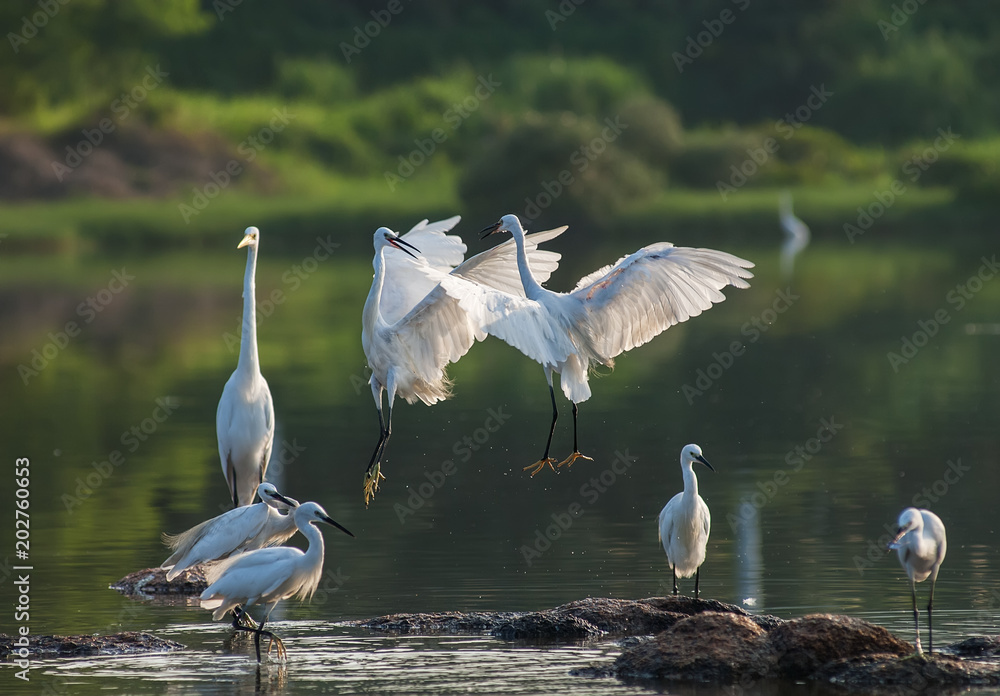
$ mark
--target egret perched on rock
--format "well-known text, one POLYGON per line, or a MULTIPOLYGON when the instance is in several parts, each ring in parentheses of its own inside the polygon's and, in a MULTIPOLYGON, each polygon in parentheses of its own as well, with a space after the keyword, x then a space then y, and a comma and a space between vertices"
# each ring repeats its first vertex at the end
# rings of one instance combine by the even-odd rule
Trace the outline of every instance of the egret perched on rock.
POLYGON ((939 570, 945 556, 947 547, 945 528, 940 518, 929 510, 910 507, 903 510, 898 519, 897 534, 888 547, 897 551, 898 557, 910 580, 916 639, 915 640, 916 652, 922 655, 916 599, 915 584, 931 577, 931 588, 927 607, 928 619, 928 638, 929 652, 933 654, 932 621, 932 608, 935 585, 939 570))
POLYGON ((163 540, 174 553, 159 566, 167 571, 166 580, 171 581, 186 569, 197 564, 226 558, 237 553, 281 544, 295 534, 296 528, 292 512, 298 505, 298 501, 281 495, 273 484, 266 482, 259 485, 257 489, 261 502, 251 505, 238 507, 201 523, 190 529, 177 535, 163 534, 163 540))
POLYGON ((688 444, 682 450, 680 459, 684 486, 683 491, 675 495, 663 508, 659 516, 659 539, 665 551, 673 576, 673 595, 678 594, 677 579, 695 576, 695 598, 699 596, 700 567, 705 560, 711 521, 709 508, 698 492, 698 481, 692 465, 697 461, 715 472, 714 468, 703 456, 702 449, 696 444, 688 444))
POLYGON ((802 220, 795 216, 792 210, 792 196, 788 190, 782 192, 779 201, 779 219, 781 227, 785 234, 785 238, 781 250, 781 269, 783 277, 789 277, 792 273, 796 256, 807 247, 810 241, 810 231, 808 227, 802 220))
POLYGON ((546 290, 528 265, 525 250, 525 233, 516 215, 507 215, 483 231, 483 237, 502 232, 511 233, 517 249, 517 266, 524 297, 492 291, 475 284, 451 282, 444 284, 486 330, 543 365, 552 403, 552 420, 542 459, 524 468, 534 475, 557 460, 548 456, 558 414, 552 380, 552 372, 559 373, 561 390, 573 404, 574 451, 558 465, 571 465, 581 455, 577 440, 578 404, 591 397, 587 374, 593 363, 612 367, 616 356, 643 344, 674 324, 680 323, 726 299, 719 290, 727 285, 746 289, 752 263, 718 250, 676 247, 669 243, 657 243, 643 248, 581 279, 574 290, 567 294, 546 290))
POLYGON ((309 599, 315 593, 321 577, 324 558, 324 543, 322 533, 313 525, 317 522, 326 522, 353 537, 352 533, 328 516, 325 510, 316 502, 308 502, 298 506, 292 514, 297 528, 308 539, 308 549, 304 552, 297 548, 284 546, 261 549, 233 556, 210 568, 207 573, 208 586, 200 596, 201 608, 214 610, 213 619, 218 620, 229 611, 243 605, 243 610, 237 612, 233 621, 233 629, 253 632, 258 663, 260 659, 260 635, 266 635, 277 645, 279 659, 287 653, 282 643, 272 632, 264 630, 264 626, 275 605, 283 599, 297 595, 302 599, 309 599), (256 603, 264 606, 264 616, 257 627, 242 626, 239 619, 256 603))
POLYGON ((271 453, 275 426, 272 398, 268 385, 261 373, 257 347, 255 297, 255 273, 260 237, 258 228, 249 226, 237 248, 249 247, 244 280, 243 297, 244 305, 239 359, 237 367, 225 385, 217 412, 217 436, 222 469, 229 488, 234 507, 252 504, 258 485, 263 482, 271 453))
MULTIPOLYGON (((365 473, 364 492, 366 505, 374 494, 382 477, 380 467, 391 432, 392 407, 397 394, 412 404, 419 400, 428 405, 449 398, 451 391, 445 367, 464 355, 476 340, 483 340, 486 335, 453 298, 441 289, 439 284, 443 278, 453 277, 483 284, 489 288, 524 295, 511 262, 516 249, 511 245, 501 245, 462 262, 466 248, 458 236, 444 234, 460 220, 458 216, 434 223, 421 222, 402 237, 382 226, 374 234, 374 279, 363 310, 362 343, 371 373, 369 381, 379 416, 380 436, 365 473), (387 411, 383 419, 382 391, 387 391, 387 411)), ((559 254, 538 250, 536 245, 560 235, 564 227, 531 235, 525 245, 536 273, 546 280, 558 264, 559 254)))

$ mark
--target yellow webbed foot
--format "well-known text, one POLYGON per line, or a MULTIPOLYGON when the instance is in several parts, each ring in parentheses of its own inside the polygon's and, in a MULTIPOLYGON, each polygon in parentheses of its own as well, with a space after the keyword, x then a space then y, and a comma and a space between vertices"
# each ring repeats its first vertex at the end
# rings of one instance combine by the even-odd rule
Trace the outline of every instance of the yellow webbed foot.
POLYGON ((569 468, 576 460, 581 458, 586 460, 593 461, 591 457, 584 455, 577 451, 574 451, 571 455, 561 462, 556 465, 561 468, 564 464, 569 468))
POLYGON ((374 498, 375 493, 378 489, 379 480, 384 480, 385 476, 380 472, 380 464, 376 463, 372 469, 366 472, 363 485, 364 498, 366 507, 369 505, 370 500, 374 498))
POLYGON ((533 477, 543 469, 547 465, 555 472, 553 465, 556 461, 554 458, 546 457, 530 465, 523 467, 523 471, 531 470, 531 476, 533 477))

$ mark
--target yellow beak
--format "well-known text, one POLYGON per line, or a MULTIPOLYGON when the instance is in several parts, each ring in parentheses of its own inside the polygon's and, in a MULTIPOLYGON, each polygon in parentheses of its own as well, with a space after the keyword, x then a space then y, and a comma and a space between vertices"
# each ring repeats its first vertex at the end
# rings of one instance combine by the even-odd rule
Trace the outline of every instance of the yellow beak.
POLYGON ((236 248, 239 249, 254 243, 255 241, 255 237, 247 233, 236 248))

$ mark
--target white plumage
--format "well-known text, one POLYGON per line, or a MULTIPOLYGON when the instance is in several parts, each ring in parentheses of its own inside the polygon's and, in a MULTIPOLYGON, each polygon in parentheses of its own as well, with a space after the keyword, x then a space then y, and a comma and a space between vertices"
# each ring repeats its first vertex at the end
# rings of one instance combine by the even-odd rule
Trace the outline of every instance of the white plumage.
POLYGON ((898 557, 910 580, 916 639, 915 644, 917 654, 922 653, 919 631, 918 612, 916 604, 915 583, 931 578, 931 590, 927 608, 928 616, 928 636, 929 652, 933 653, 932 624, 932 611, 934 590, 939 570, 946 554, 947 546, 945 528, 940 518, 929 510, 910 507, 903 510, 898 519, 898 527, 896 536, 888 548, 897 550, 898 557))
POLYGON ((272 398, 267 382, 261 374, 256 340, 255 273, 260 234, 256 227, 248 227, 242 240, 237 248, 248 247, 248 253, 243 294, 244 306, 238 366, 225 385, 217 412, 217 435, 221 465, 235 507, 252 504, 257 486, 264 480, 273 442, 274 430, 274 415, 272 398))
POLYGON ((309 540, 306 552, 296 548, 284 546, 260 549, 233 556, 211 567, 207 573, 208 586, 200 596, 201 607, 213 611, 213 619, 218 620, 229 611, 243 605, 243 611, 237 614, 233 623, 235 630, 254 631, 258 662, 260 658, 259 638, 263 634, 278 642, 279 657, 285 653, 281 641, 263 628, 274 606, 285 598, 297 596, 301 599, 309 599, 314 593, 321 577, 324 558, 324 544, 322 534, 313 524, 320 521, 333 525, 353 537, 352 533, 329 517, 323 507, 313 501, 298 506, 292 514, 296 527, 309 540), (240 625, 239 620, 249 607, 258 604, 264 606, 264 615, 258 627, 254 628, 240 625))
POLYGON ((659 514, 659 538, 673 573, 673 594, 678 594, 677 577, 685 578, 695 575, 695 598, 699 596, 700 567, 705 561, 711 521, 709 508, 699 494, 697 477, 693 469, 694 462, 700 462, 713 471, 714 467, 704 458, 701 448, 695 444, 688 444, 682 450, 680 460, 684 485, 683 491, 673 496, 659 514))
POLYGON ((779 200, 779 219, 781 227, 785 234, 785 238, 781 250, 781 269, 783 277, 788 278, 792 273, 796 256, 810 244, 811 234, 809 228, 802 220, 795 216, 792 210, 792 199, 790 191, 783 191, 779 200))
POLYGON ((266 482, 259 485, 257 490, 261 503, 238 507, 201 523, 190 529, 177 535, 163 534, 164 543, 174 552, 159 566, 167 571, 166 580, 172 580, 183 571, 195 565, 226 558, 234 554, 280 544, 295 534, 296 528, 292 511, 299 502, 281 495, 271 483, 266 482))

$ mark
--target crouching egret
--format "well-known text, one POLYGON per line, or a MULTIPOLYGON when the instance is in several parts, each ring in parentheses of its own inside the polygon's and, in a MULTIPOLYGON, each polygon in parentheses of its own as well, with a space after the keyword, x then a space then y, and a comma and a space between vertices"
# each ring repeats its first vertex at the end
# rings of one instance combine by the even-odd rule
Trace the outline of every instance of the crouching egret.
POLYGON ((931 589, 927 607, 928 621, 928 638, 929 652, 933 654, 932 621, 932 608, 935 585, 939 570, 945 556, 947 547, 945 528, 940 518, 929 510, 910 507, 903 510, 898 519, 898 527, 896 536, 889 545, 889 550, 896 549, 899 559, 910 580, 915 630, 915 643, 917 655, 922 653, 919 631, 918 612, 916 602, 915 583, 931 578, 931 589))
POLYGON ((213 610, 213 619, 218 620, 229 611, 242 605, 243 609, 234 615, 233 629, 254 632, 257 661, 260 662, 260 635, 267 635, 270 639, 268 655, 272 644, 277 643, 278 657, 282 658, 287 654, 281 640, 263 628, 270 613, 279 601, 297 595, 302 599, 309 599, 315 592, 321 577, 324 558, 323 534, 313 524, 317 522, 326 522, 353 537, 352 533, 328 516, 323 507, 312 501, 298 506, 292 514, 296 527, 308 539, 308 547, 305 552, 293 547, 282 546, 255 550, 228 558, 208 570, 207 577, 209 585, 200 596, 201 608, 213 610), (259 625, 255 627, 240 625, 240 618, 254 604, 264 605, 264 615, 259 625))
POLYGON ((226 558, 236 553, 281 544, 296 533, 296 526, 292 512, 298 505, 298 501, 282 496, 271 483, 264 482, 257 489, 261 502, 251 505, 238 507, 201 523, 190 529, 177 535, 163 534, 163 541, 174 553, 159 566, 167 571, 166 580, 171 581, 184 570, 197 564, 226 558))
POLYGON ((272 398, 268 385, 260 371, 256 333, 255 290, 255 272, 260 236, 258 228, 249 226, 237 248, 248 247, 248 253, 243 292, 244 305, 239 359, 237 367, 225 385, 217 412, 217 437, 222 469, 235 507, 251 504, 258 486, 264 479, 272 447, 274 432, 274 416, 272 398))
MULTIPOLYGON (((446 367, 466 354, 476 340, 483 340, 487 335, 470 318, 457 301, 439 287, 442 278, 455 277, 483 283, 488 287, 521 294, 519 278, 512 272, 510 260, 514 252, 512 245, 500 245, 464 261, 465 246, 457 236, 444 234, 460 220, 457 216, 434 223, 421 222, 402 237, 382 226, 374 234, 374 279, 363 311, 362 344, 372 374, 369 381, 379 417, 380 435, 366 470, 363 488, 366 506, 377 489, 381 475, 381 464, 391 432, 393 402, 397 394, 412 404, 418 400, 430 406, 451 396, 446 367), (383 389, 388 393, 385 419, 382 410, 383 389), (386 254, 387 246, 403 252, 386 254)), ((527 245, 532 266, 545 280, 558 265, 559 254, 537 250, 536 244, 558 236, 565 227, 530 235, 527 245)))
POLYGON ((678 595, 677 578, 695 577, 695 599, 699 596, 700 567, 705 560, 711 520, 709 508, 699 494, 697 477, 693 469, 693 463, 698 462, 715 471, 714 467, 703 456, 702 450, 697 444, 688 444, 682 450, 680 460, 684 484, 682 492, 675 495, 664 507, 659 516, 659 537, 673 574, 673 594, 678 595))
POLYGON ((517 249, 517 266, 524 296, 501 293, 469 283, 449 282, 445 286, 475 315, 488 333, 497 336, 543 365, 552 403, 552 420, 542 459, 526 467, 534 475, 557 460, 548 456, 558 414, 552 380, 553 372, 559 373, 562 391, 573 404, 574 442, 572 454, 558 464, 570 466, 581 455, 577 440, 578 404, 591 397, 587 372, 594 362, 611 367, 617 355, 643 344, 672 325, 685 321, 727 298, 719 290, 727 285, 746 289, 752 263, 718 250, 677 247, 665 242, 650 245, 581 279, 571 294, 558 293, 543 288, 527 262, 525 251, 525 233, 516 215, 505 215, 500 221, 483 230, 483 237, 502 232, 511 233, 517 249))

